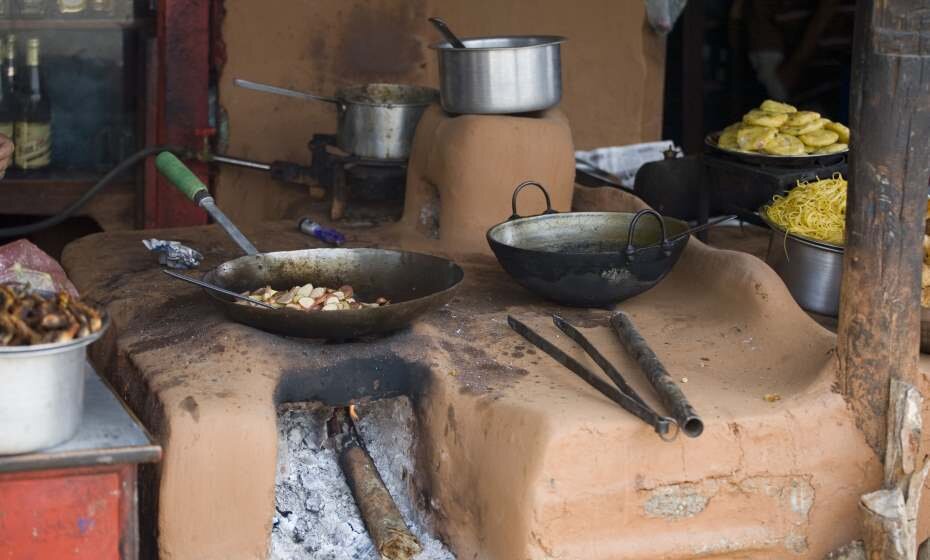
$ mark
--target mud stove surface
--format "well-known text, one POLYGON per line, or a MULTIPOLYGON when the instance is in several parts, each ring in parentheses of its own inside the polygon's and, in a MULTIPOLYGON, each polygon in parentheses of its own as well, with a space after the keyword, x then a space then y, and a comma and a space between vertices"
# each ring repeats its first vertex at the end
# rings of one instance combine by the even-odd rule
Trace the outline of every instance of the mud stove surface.
MULTIPOLYGON (((114 321, 109 336, 91 351, 96 363, 166 450, 157 477, 143 481, 144 535, 157 534, 161 557, 248 560, 267 556, 274 517, 286 536, 300 531, 275 510, 295 500, 276 497, 276 489, 289 484, 307 513, 317 504, 297 491, 304 464, 308 473, 326 457, 311 457, 320 435, 296 430, 298 469, 279 473, 278 404, 315 400, 336 408, 356 399, 362 408, 384 406, 366 400, 409 396, 416 419, 416 503, 426 503, 437 534, 457 557, 495 560, 563 558, 597 560, 793 558, 817 560, 858 533, 858 496, 880 484, 881 472, 842 398, 831 390, 834 336, 802 313, 774 272, 750 255, 713 249, 692 240, 672 273, 652 290, 622 304, 661 359, 682 385, 707 426, 701 438, 662 442, 651 429, 530 346, 506 326, 508 313, 547 335, 578 360, 586 355, 557 334, 549 314, 558 312, 580 327, 654 407, 659 407, 643 377, 607 327, 608 310, 559 308, 538 299, 507 278, 491 255, 453 254, 466 276, 453 301, 405 330, 386 337, 336 344, 276 336, 228 321, 200 290, 178 285, 164 276, 140 243, 148 232, 114 232, 87 237, 67 247, 63 260, 69 275, 88 298, 105 303, 114 321)), ((163 236, 196 246, 205 256, 204 268, 214 266, 239 252, 216 227, 166 230, 163 236)), ((315 242, 285 222, 262 224, 246 232, 259 246, 283 250, 304 248, 315 242)), ((430 252, 430 247, 385 230, 354 230, 347 245, 393 247, 430 252)), ((411 525, 422 523, 396 491, 411 525)))

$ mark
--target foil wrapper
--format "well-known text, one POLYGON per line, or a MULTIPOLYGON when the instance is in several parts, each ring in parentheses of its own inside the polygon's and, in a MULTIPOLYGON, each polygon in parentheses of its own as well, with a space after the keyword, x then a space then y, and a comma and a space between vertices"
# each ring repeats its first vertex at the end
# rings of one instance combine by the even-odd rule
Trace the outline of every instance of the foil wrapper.
POLYGON ((173 241, 154 239, 147 239, 142 242, 148 250, 157 253, 160 264, 169 268, 184 270, 197 267, 203 259, 203 255, 194 249, 182 244, 177 241, 173 241))

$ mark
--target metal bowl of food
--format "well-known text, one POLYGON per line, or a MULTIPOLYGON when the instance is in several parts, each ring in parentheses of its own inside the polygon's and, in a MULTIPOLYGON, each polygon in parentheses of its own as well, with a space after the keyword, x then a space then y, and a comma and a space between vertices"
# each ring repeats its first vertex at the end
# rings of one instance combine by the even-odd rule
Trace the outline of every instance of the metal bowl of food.
POLYGON ((101 337, 108 323, 103 328, 96 333, 64 344, 45 344, 32 347, 20 347, 0 348, 0 455, 24 453, 52 447, 70 439, 77 431, 83 408, 84 374, 87 362, 86 348, 101 337))
POLYGON ((742 151, 730 149, 719 146, 719 139, 722 132, 717 131, 707 135, 704 142, 705 152, 750 165, 754 166, 817 168, 821 168, 835 165, 846 160, 848 155, 848 150, 829 154, 781 155, 774 155, 756 152, 742 151))
MULTIPOLYGON (((109 318, 105 314, 96 316, 97 323, 82 336, 65 341, 11 346, 0 345, 0 455, 24 453, 52 447, 70 439, 78 429, 83 407, 83 394, 87 347, 101 337, 109 325, 109 318)), ((0 308, 0 340, 11 330, 8 313, 0 308)))
POLYGON ((789 233, 769 219, 763 210, 758 213, 771 229, 766 261, 783 280, 797 303, 802 309, 823 315, 834 317, 838 316, 844 247, 789 233))

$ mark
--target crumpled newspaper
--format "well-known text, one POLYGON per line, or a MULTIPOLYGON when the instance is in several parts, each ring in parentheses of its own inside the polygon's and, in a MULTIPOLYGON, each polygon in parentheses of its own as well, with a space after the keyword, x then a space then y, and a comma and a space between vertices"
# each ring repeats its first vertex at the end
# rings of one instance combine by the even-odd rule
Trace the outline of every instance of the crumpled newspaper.
POLYGON ((184 245, 177 241, 160 240, 154 238, 141 241, 147 249, 158 254, 160 264, 173 269, 188 269, 197 267, 203 259, 203 255, 194 249, 184 245))
POLYGON ((671 31, 686 5, 686 0, 644 0, 648 21, 655 32, 661 35, 666 35, 671 31))

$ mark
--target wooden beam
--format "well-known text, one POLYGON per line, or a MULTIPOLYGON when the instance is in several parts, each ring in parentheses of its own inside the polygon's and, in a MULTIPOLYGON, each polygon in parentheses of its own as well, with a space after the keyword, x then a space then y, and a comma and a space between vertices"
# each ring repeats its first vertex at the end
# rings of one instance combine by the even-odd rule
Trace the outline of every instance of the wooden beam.
POLYGON ((686 154, 700 154, 703 148, 704 132, 703 105, 704 93, 703 70, 703 52, 705 19, 704 17, 704 0, 688 0, 682 15, 682 97, 681 102, 683 147, 686 154))
POLYGON ((919 341, 921 251, 930 167, 930 42, 926 29, 930 28, 930 12, 927 0, 860 0, 857 5, 851 100, 852 146, 846 223, 847 235, 838 330, 838 386, 849 402, 857 422, 873 449, 881 456, 884 447, 890 378, 895 377, 917 386, 919 341))

